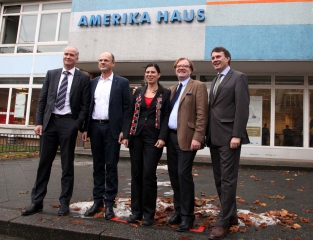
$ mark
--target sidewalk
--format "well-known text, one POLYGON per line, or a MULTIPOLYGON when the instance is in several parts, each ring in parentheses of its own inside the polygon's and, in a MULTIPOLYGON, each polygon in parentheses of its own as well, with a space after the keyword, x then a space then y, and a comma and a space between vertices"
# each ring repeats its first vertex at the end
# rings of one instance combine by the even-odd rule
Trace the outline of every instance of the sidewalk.
MULTIPOLYGON (((164 239, 168 240, 191 239, 208 239, 209 229, 205 228, 204 232, 196 233, 192 232, 182 233, 177 232, 167 226, 132 226, 128 224, 112 221, 107 221, 103 218, 82 218, 82 214, 72 209, 70 215, 65 217, 58 217, 57 213, 59 201, 61 170, 60 157, 56 156, 53 166, 47 194, 45 199, 43 212, 30 216, 21 216, 20 210, 30 204, 30 192, 35 179, 39 158, 34 158, 15 160, 0 161, 0 240, 4 236, 13 237, 21 239, 58 239, 62 240, 75 239, 131 239, 135 240, 146 239, 153 240, 164 239)), ((224 239, 294 239, 300 237, 299 239, 313 239, 313 226, 310 225, 313 219, 313 190, 312 186, 313 180, 312 164, 297 161, 294 165, 288 164, 284 161, 242 159, 239 173, 238 190, 238 209, 251 210, 257 215, 271 210, 285 209, 290 213, 298 215, 293 219, 294 223, 301 225, 300 229, 295 230, 285 226, 275 225, 260 229, 255 226, 247 227, 243 221, 240 228, 245 228, 247 232, 243 233, 231 233, 224 239), (266 207, 255 204, 256 200, 266 203, 266 207), (299 218, 310 219, 308 224, 301 222, 299 218), (284 196, 283 200, 276 199, 272 196, 284 196), (279 165, 285 170, 277 170, 279 165)), ((90 150, 77 150, 77 156, 75 160, 75 183, 72 203, 91 201, 93 184, 92 173, 92 160, 90 150)), ((216 195, 209 159, 197 155, 193 172, 194 176, 196 197, 210 199, 214 209, 219 204, 216 195)), ((130 168, 129 155, 127 151, 121 151, 121 156, 119 164, 119 198, 130 198, 130 168)), ((171 188, 165 184, 169 181, 167 169, 159 169, 158 174, 158 196, 162 197, 171 195, 171 188)), ((204 225, 211 217, 200 218, 196 219, 196 225, 204 225)), ((163 155, 162 164, 166 160, 163 155)), ((173 212, 168 212, 169 217, 173 212)))
MULTIPOLYGON (((255 158, 241 157, 240 162, 241 167, 259 168, 261 169, 268 168, 289 169, 289 168, 294 170, 298 169, 309 170, 311 169, 313 172, 313 160, 306 160, 292 159, 286 160, 282 159, 260 158, 255 158)), ((204 165, 211 166, 211 158, 207 156, 199 155, 197 154, 194 161, 194 165, 204 165)), ((93 157, 90 149, 79 148, 75 150, 77 156, 86 157, 93 157)), ((125 150, 120 150, 120 160, 130 160, 129 151, 125 150)), ((160 163, 167 164, 166 161, 167 161, 166 154, 163 153, 161 158, 160 163)))

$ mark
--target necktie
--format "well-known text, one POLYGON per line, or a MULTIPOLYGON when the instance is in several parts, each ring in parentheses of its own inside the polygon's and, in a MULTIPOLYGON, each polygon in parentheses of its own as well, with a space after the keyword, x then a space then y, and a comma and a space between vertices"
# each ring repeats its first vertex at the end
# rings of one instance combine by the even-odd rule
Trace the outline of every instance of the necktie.
POLYGON ((175 93, 173 98, 172 99, 170 103, 170 110, 172 110, 176 102, 177 101, 181 91, 183 85, 182 84, 181 82, 179 85, 179 87, 175 93))
POLYGON ((64 108, 65 104, 67 90, 68 84, 68 75, 72 73, 69 73, 71 72, 65 71, 63 73, 65 76, 62 81, 58 92, 57 98, 55 104, 56 108, 60 110, 64 108))
POLYGON ((213 93, 214 99, 216 95, 216 93, 220 84, 220 81, 223 74, 218 74, 217 81, 216 81, 213 93))

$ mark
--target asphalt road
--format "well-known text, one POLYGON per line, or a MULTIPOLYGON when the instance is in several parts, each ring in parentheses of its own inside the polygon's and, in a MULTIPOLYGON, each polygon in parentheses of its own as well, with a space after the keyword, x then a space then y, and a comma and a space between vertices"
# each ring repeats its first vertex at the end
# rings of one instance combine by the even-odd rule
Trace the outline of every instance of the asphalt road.
MULTIPOLYGON (((273 211, 281 211, 286 213, 289 218, 288 226, 284 225, 265 226, 261 229, 254 225, 247 227, 242 222, 241 230, 246 232, 229 233, 225 239, 298 239, 309 240, 313 239, 313 191, 312 187, 313 179, 313 172, 305 171, 259 169, 250 169, 243 166, 239 172, 237 197, 238 209, 247 210, 257 214, 273 211), (301 228, 293 229, 294 224, 298 224, 301 228)), ((31 159, 0 161, 0 210, 17 210, 30 204, 30 192, 35 179, 38 162, 38 158, 31 159)), ((114 222, 110 230, 114 236, 125 236, 117 239, 179 239, 183 237, 187 239, 207 239, 210 229, 206 229, 201 233, 177 233, 167 226, 157 226, 147 227, 139 226, 135 228, 126 224, 114 222), (118 231, 136 232, 133 235, 118 233, 118 231)), ((92 175, 92 162, 90 157, 80 157, 75 159, 75 184, 72 202, 87 201, 91 199, 93 182, 92 175)), ((216 209, 219 205, 213 179, 212 168, 206 164, 195 166, 193 170, 195 185, 195 193, 198 198, 210 199, 216 209)), ((48 188, 48 193, 45 199, 43 213, 56 218, 57 210, 52 206, 59 203, 58 198, 60 191, 61 165, 58 155, 53 165, 50 182, 48 188)), ((119 190, 118 197, 123 198, 130 196, 130 161, 123 160, 119 162, 119 190)), ((158 196, 170 198, 171 186, 158 186, 158 196)), ((164 168, 158 171, 158 179, 160 183, 169 181, 168 172, 164 168)), ((28 223, 30 218, 34 220, 39 227, 38 216, 47 217, 39 214, 31 217, 19 217, 19 220, 28 223)), ((196 225, 205 225, 208 221, 212 221, 213 217, 196 219, 196 225)), ((88 219, 89 222, 99 225, 103 224, 104 219, 88 219)), ((71 212, 70 217, 80 219, 75 212, 71 212)), ((4 234, 0 239, 15 239, 9 238, 4 234)), ((172 212, 165 212, 169 217, 172 212)), ((30 239, 27 234, 24 239, 30 239)), ((14 236, 24 236, 20 234, 14 236)), ((286 215, 284 221, 286 222, 286 215)))

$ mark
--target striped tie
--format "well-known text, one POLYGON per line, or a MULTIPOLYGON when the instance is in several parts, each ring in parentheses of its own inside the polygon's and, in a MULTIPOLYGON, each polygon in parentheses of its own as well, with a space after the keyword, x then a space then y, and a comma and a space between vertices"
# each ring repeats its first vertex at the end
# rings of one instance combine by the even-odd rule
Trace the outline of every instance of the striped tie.
POLYGON ((213 93, 214 99, 216 95, 216 93, 220 84, 221 76, 222 78, 223 74, 218 74, 216 83, 215 84, 214 90, 213 93))
POLYGON ((58 92, 57 98, 55 103, 55 107, 60 110, 64 108, 65 104, 67 90, 68 84, 68 75, 72 73, 69 73, 71 72, 65 71, 63 73, 65 76, 62 81, 58 92))

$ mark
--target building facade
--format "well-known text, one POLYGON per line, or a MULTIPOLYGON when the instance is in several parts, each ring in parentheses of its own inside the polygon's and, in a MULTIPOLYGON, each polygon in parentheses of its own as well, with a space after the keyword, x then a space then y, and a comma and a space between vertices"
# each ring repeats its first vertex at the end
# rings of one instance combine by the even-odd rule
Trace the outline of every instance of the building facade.
MULTIPOLYGON (((32 133, 35 119, 39 93, 47 70, 60 67, 62 63, 62 52, 65 46, 70 45, 76 46, 80 52, 78 67, 93 76, 101 74, 97 68, 97 57, 104 51, 113 52, 117 62, 113 72, 128 78, 132 87, 143 84, 144 66, 150 62, 158 63, 162 71, 161 83, 168 87, 177 82, 173 66, 174 61, 182 56, 193 60, 196 69, 193 73, 193 77, 204 82, 209 90, 216 73, 210 63, 211 51, 215 46, 225 46, 232 54, 231 67, 248 75, 251 99, 249 120, 247 129, 252 144, 243 147, 241 155, 256 158, 310 159, 313 152, 313 61, 313 0, 205 0, 139 1, 122 0, 109 1, 93 0, 53 1, 17 1, 0 0, 1 7, 0 80, 0 132, 5 133, 32 133)), ((199 154, 209 155, 209 149, 200 150, 199 154)))

